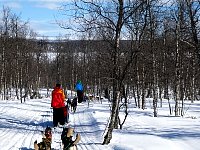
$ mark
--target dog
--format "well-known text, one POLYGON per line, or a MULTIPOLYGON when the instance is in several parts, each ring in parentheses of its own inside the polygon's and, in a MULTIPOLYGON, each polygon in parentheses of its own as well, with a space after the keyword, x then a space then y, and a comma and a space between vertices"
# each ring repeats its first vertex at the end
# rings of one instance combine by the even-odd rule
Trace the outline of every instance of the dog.
POLYGON ((76 112, 77 104, 77 97, 76 97, 72 100, 71 105, 71 111, 75 113, 76 112))
POLYGON ((52 136, 52 129, 51 128, 47 126, 44 132, 42 130, 43 139, 42 137, 42 142, 38 143, 37 144, 37 139, 34 143, 34 150, 51 150, 52 136))
POLYGON ((81 139, 80 134, 76 134, 76 138, 77 139, 73 140, 72 139, 74 133, 74 129, 72 128, 63 128, 62 135, 61 133, 61 138, 62 142, 63 150, 77 150, 77 144, 80 140, 81 139))

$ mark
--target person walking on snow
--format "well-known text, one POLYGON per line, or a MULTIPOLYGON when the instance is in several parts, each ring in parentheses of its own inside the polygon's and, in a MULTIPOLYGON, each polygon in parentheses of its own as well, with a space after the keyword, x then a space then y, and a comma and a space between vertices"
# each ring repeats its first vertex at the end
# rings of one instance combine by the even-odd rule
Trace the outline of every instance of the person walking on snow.
POLYGON ((83 100, 83 86, 81 82, 81 80, 78 80, 76 84, 75 89, 77 92, 78 99, 78 103, 81 103, 83 100))
POLYGON ((61 84, 56 84, 56 85, 53 91, 52 90, 52 94, 51 107, 53 107, 53 126, 56 127, 58 126, 58 123, 60 123, 60 125, 64 125, 65 123, 65 118, 67 114, 67 111, 65 105, 65 95, 62 89, 61 88, 61 84))

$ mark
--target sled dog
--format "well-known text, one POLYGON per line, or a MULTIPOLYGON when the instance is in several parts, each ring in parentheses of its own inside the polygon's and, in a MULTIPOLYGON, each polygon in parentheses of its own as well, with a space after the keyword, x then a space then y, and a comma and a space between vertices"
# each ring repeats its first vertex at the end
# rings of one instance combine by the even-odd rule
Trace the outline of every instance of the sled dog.
POLYGON ((76 112, 77 104, 77 97, 76 97, 72 100, 71 105, 71 111, 75 113, 76 112))
POLYGON ((37 144, 37 139, 34 143, 34 150, 51 150, 52 136, 52 129, 51 128, 47 126, 45 130, 46 131, 42 131, 43 139, 42 137, 42 142, 38 143, 37 144))
POLYGON ((62 142, 63 150, 78 150, 77 148, 77 144, 80 140, 81 139, 80 134, 76 134, 76 136, 75 140, 71 139, 73 138, 74 130, 73 128, 63 128, 62 135, 61 133, 61 138, 62 142))

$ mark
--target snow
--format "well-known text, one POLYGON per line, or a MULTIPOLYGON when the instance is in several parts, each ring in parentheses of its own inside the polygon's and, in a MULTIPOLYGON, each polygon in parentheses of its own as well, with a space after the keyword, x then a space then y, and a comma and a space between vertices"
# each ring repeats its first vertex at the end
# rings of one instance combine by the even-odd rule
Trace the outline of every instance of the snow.
MULTIPOLYGON (((129 114, 122 130, 118 129, 113 131, 111 143, 107 145, 102 145, 105 133, 105 128, 107 127, 110 114, 110 104, 107 100, 103 100, 102 103, 95 101, 90 103, 89 108, 87 102, 79 104, 78 103, 77 112, 75 113, 70 112, 70 125, 74 128, 76 133, 80 133, 81 137, 81 140, 78 144, 78 149, 81 150, 199 150, 200 144, 200 102, 196 101, 193 103, 187 102, 185 105, 185 117, 174 117, 174 115, 169 115, 169 110, 167 102, 163 101, 163 107, 158 109, 158 117, 153 117, 153 109, 151 108, 152 104, 147 104, 147 109, 143 110, 134 107, 134 103, 130 103, 128 110, 129 114)), ((50 107, 51 98, 43 98, 41 99, 29 99, 24 103, 22 103, 18 100, 14 100, 6 101, 0 100, 0 150, 34 150, 33 144, 36 139, 39 143, 42 137, 41 133, 47 126, 52 126, 52 110, 50 107)), ((53 129, 53 137, 52 148, 57 150, 61 149, 61 143, 60 136, 63 128, 53 129)), ((121 119, 124 117, 122 112, 120 114, 121 119)))

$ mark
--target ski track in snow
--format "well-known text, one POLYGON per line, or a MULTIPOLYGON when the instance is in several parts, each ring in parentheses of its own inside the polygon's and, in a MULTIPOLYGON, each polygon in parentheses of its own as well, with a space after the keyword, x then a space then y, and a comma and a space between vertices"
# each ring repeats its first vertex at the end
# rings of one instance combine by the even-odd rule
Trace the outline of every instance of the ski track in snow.
MULTIPOLYGON (((165 107, 160 112, 158 117, 153 117, 153 113, 152 109, 141 110, 130 106, 129 109, 129 114, 122 130, 113 130, 112 142, 108 145, 102 145, 104 131, 108 124, 109 112, 110 104, 106 102, 105 103, 91 102, 88 109, 88 103, 78 104, 77 112, 73 113, 70 112, 70 126, 75 129, 74 139, 76 133, 80 133, 81 139, 77 146, 79 150, 153 150, 199 150, 200 132, 199 126, 200 120, 199 112, 200 102, 197 102, 191 106, 187 113, 187 117, 175 117, 167 115, 168 113, 168 104, 166 103, 165 107)), ((42 140, 42 136, 41 131, 45 130, 46 126, 52 127, 53 112, 50 106, 51 101, 50 98, 34 99, 28 100, 24 103, 20 103, 20 101, 0 101, 0 150, 33 150, 35 139, 39 142, 42 140)), ((53 134, 52 144, 52 150, 61 150, 61 138, 62 128, 60 127, 51 130, 53 134)), ((123 110, 119 115, 123 118, 123 110)))
MULTIPOLYGON (((95 121, 96 121, 92 114, 94 112, 88 112, 86 111, 87 107, 87 104, 78 104, 78 107, 76 112, 74 113, 70 113, 70 125, 73 129, 74 127, 75 134, 73 138, 75 138, 77 132, 78 133, 81 135, 81 139, 77 146, 78 148, 78 150, 100 150, 104 149, 107 150, 111 150, 111 148, 107 145, 101 145, 101 143, 100 139, 102 138, 101 134, 102 133, 98 131, 98 127, 96 126, 95 125, 95 121), (98 138, 98 139, 96 138, 97 136, 98 138), (98 133, 98 137, 97 135, 98 133)), ((61 143, 60 136, 62 132, 62 128, 56 128, 54 131, 54 137, 52 145, 52 149, 57 150, 59 146, 60 150, 61 148, 61 143)))
POLYGON ((78 109, 77 113, 74 114, 75 122, 75 123, 79 124, 76 126, 78 126, 75 130, 80 133, 81 133, 81 140, 79 146, 78 144, 78 149, 85 150, 100 150, 104 149, 109 150, 111 149, 109 147, 105 145, 101 145, 102 140, 101 142, 99 139, 102 139, 101 133, 99 130, 98 126, 94 126, 96 121, 92 114, 94 112, 90 112, 86 111, 87 107, 88 106, 83 107, 80 107, 80 109, 78 109), (98 138, 98 139, 96 138, 97 136, 98 138))
MULTIPOLYGON (((0 136, 1 138, 0 147, 4 147, 4 150, 33 150, 34 148, 33 144, 36 139, 39 143, 42 139, 42 135, 41 132, 48 126, 52 126, 52 109, 50 109, 50 99, 33 99, 21 104, 18 102, 13 102, 5 101, 1 107, 0 105, 0 136)), ((81 141, 78 144, 78 150, 103 150, 101 149, 112 150, 108 145, 101 145, 102 139, 102 132, 95 123, 96 121, 91 111, 86 111, 88 108, 87 102, 82 104, 78 104, 78 107, 76 113, 70 113, 70 125, 74 128, 76 133, 80 133, 81 137, 81 141)), ((51 129, 53 134, 52 143, 52 150, 61 150, 61 138, 62 128, 51 129)))

